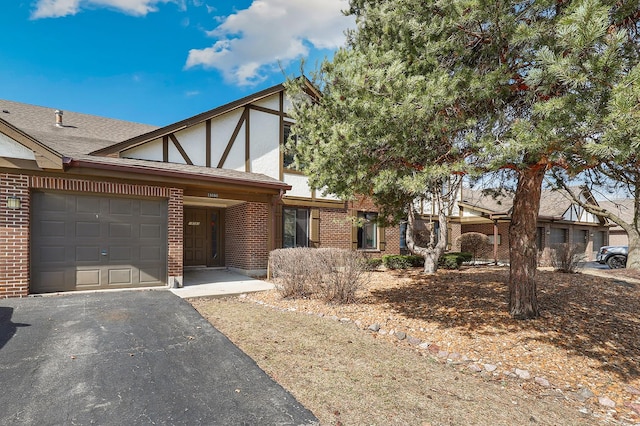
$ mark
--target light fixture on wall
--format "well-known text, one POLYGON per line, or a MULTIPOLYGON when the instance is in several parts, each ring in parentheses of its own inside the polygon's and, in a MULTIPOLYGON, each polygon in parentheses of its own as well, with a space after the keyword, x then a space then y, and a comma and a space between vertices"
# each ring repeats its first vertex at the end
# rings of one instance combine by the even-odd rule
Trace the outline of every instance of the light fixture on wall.
POLYGON ((21 201, 19 197, 14 196, 10 196, 8 197, 7 198, 7 208, 10 209, 20 209, 21 207, 21 201))

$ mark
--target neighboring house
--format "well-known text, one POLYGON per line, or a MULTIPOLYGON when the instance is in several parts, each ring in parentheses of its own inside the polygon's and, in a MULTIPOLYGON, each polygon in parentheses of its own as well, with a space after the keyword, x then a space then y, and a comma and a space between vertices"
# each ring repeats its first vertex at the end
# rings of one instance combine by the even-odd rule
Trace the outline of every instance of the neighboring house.
POLYGON ((293 123, 287 113, 290 107, 282 84, 162 128, 0 100, 0 215, 2 244, 0 248, 0 297, 25 296, 31 293, 76 290, 152 286, 182 286, 184 267, 196 266, 225 267, 252 276, 266 275, 268 252, 274 248, 298 246, 356 248, 375 256, 400 253, 400 228, 380 228, 374 223, 376 208, 368 201, 346 202, 311 189, 304 174, 290 168, 291 163, 281 147, 293 123))
MULTIPOLYGON (((601 201, 599 205, 622 219, 627 223, 632 223, 634 216, 634 199, 615 199, 617 200, 605 201, 601 201)), ((609 231, 609 238, 608 245, 615 245, 628 246, 628 235, 619 225, 613 224, 609 231)))
MULTIPOLYGON (((542 190, 537 229, 537 241, 540 264, 548 264, 550 260, 550 251, 559 244, 565 243, 581 245, 588 260, 594 260, 599 247, 608 243, 608 223, 603 219, 587 212, 562 192, 542 190)), ((488 235, 494 251, 487 257, 497 261, 509 261, 509 232, 510 218, 513 201, 511 197, 485 194, 481 191, 463 188, 460 193, 457 216, 451 218, 451 240, 454 250, 459 250, 455 245, 456 239, 465 232, 477 232, 488 235)), ((588 191, 582 191, 580 196, 592 203, 597 203, 588 191)))

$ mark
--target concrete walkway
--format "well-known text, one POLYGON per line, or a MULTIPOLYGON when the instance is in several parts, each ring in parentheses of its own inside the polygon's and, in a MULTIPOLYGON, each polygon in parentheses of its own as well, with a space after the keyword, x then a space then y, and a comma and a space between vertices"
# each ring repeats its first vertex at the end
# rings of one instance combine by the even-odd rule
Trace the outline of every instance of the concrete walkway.
POLYGON ((182 298, 205 297, 221 297, 253 292, 269 290, 274 288, 273 284, 265 281, 256 279, 223 269, 207 268, 200 268, 196 269, 185 269, 183 278, 184 288, 170 289, 173 293, 182 298))

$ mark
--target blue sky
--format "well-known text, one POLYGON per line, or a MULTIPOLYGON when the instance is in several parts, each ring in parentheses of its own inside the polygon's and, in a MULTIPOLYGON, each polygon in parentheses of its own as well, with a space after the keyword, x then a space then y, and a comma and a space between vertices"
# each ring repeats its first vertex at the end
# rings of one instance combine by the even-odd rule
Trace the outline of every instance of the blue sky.
POLYGON ((346 0, 11 0, 3 3, 0 23, 3 33, 0 43, 0 98, 49 107, 157 125, 165 125, 221 105, 282 82, 285 77, 281 69, 281 64, 289 75, 299 74, 301 58, 305 58, 307 71, 324 57, 331 57, 336 48, 345 43, 344 30, 354 26, 353 19, 340 13, 349 6, 346 0))

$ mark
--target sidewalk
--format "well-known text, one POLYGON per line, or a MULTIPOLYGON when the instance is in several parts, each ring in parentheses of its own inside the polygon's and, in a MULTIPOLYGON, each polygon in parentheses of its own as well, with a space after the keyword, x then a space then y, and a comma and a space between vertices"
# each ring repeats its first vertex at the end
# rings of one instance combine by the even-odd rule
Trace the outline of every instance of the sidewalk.
POLYGON ((223 269, 202 268, 198 269, 184 270, 184 287, 169 290, 181 298, 208 297, 222 297, 260 291, 270 290, 274 288, 273 284, 265 281, 256 279, 223 269))

